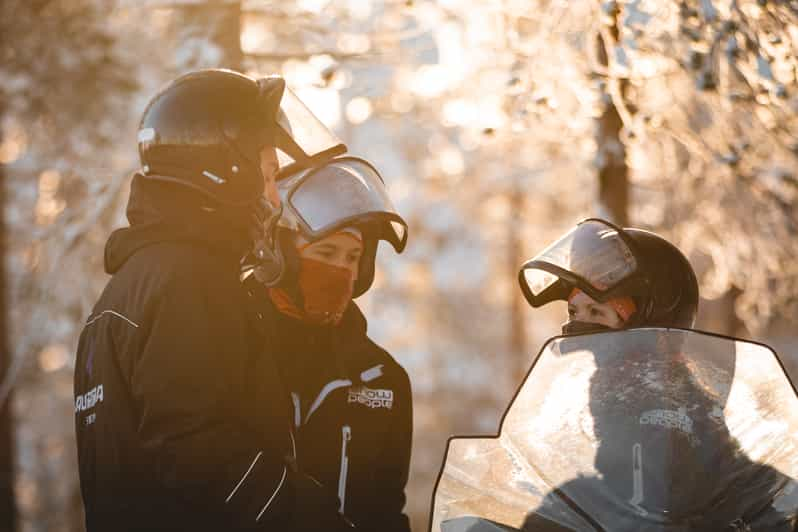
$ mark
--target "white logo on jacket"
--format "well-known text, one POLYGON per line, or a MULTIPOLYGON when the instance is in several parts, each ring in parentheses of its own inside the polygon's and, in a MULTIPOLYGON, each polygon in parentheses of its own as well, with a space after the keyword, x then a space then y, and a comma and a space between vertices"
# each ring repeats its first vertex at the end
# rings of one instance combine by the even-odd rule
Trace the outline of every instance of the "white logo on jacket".
POLYGON ((76 397, 75 404, 75 413, 83 412, 92 408, 99 402, 102 402, 104 396, 102 383, 84 394, 76 397))
POLYGON ((394 396, 393 390, 383 389, 372 389, 365 386, 359 386, 361 387, 351 388, 348 393, 348 403, 357 403, 362 404, 370 408, 383 408, 392 409, 394 396))

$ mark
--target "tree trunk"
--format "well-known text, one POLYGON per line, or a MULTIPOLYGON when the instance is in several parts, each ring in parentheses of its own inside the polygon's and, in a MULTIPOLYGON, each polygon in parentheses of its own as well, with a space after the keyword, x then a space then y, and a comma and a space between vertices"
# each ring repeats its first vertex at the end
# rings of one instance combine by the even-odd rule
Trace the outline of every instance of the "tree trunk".
POLYGON ((735 305, 737 300, 742 293, 740 289, 735 286, 733 286, 721 296, 715 299, 706 299, 702 298, 699 303, 699 309, 696 324, 696 328, 730 336, 736 336, 742 332, 743 324, 736 314, 735 305))
POLYGON ((178 58, 178 70, 185 71, 201 68, 213 68, 217 67, 238 70, 242 69, 243 57, 240 43, 241 25, 241 2, 210 2, 206 1, 197 3, 174 5, 180 12, 180 32, 176 54, 178 58))
MULTIPOLYGON (((604 110, 596 122, 595 137, 597 148, 597 162, 599 186, 598 191, 599 213, 610 221, 621 226, 629 226, 628 208, 629 194, 628 167, 626 161, 626 149, 621 137, 623 122, 616 106, 605 85, 603 91, 604 110)), ((608 43, 600 34, 597 38, 597 56, 600 63, 607 68, 609 64, 609 51, 617 40, 619 35, 616 15, 614 24, 610 26, 606 34, 615 41, 608 43)), ((621 81, 621 97, 623 94, 626 81, 621 81)))
MULTIPOLYGON (((14 532, 16 523, 16 513, 14 493, 14 437, 12 413, 12 393, 9 393, 4 402, 0 403, 0 532, 14 532)), ((3 382, 11 364, 11 357, 7 339, 7 304, 6 300, 7 288, 5 265, 5 260, 0 260, 0 382, 3 382)), ((7 249, 6 235, 4 218, 0 214, 0 250, 4 255, 7 249)), ((0 163, 0 206, 5 205, 5 166, 0 163)), ((0 107, 0 117, 3 111, 0 107)))

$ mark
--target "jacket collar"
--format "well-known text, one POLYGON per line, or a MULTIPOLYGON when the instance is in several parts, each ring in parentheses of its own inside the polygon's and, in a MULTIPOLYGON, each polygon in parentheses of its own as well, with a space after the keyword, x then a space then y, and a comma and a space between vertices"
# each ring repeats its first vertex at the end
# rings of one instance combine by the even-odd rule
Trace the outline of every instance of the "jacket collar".
POLYGON ((342 378, 357 382, 361 380, 361 373, 379 363, 367 334, 367 320, 355 302, 350 303, 340 323, 336 326, 311 324, 288 316, 278 310, 267 296, 263 305, 268 309, 268 318, 274 325, 273 333, 275 344, 278 348, 274 351, 280 365, 292 380, 308 373, 323 375, 322 379, 327 378, 342 378))
POLYGON ((190 242, 206 247, 216 253, 230 256, 231 261, 238 262, 251 245, 246 230, 242 224, 225 216, 209 207, 202 208, 207 201, 191 191, 175 185, 149 180, 137 173, 131 183, 131 192, 127 208, 127 216, 131 226, 113 231, 106 244, 104 257, 106 273, 113 274, 138 250, 149 245, 164 242, 190 242))

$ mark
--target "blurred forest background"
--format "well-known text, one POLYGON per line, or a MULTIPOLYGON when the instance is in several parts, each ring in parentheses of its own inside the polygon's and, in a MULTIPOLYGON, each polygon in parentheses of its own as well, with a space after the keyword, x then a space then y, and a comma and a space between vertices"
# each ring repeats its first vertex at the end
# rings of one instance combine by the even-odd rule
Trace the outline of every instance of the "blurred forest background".
POLYGON ((532 310, 523 301, 515 278, 520 264, 581 218, 595 214, 662 233, 683 249, 700 275, 703 296, 700 328, 766 341, 777 348, 795 375, 798 297, 798 1, 782 0, 3 0, 0 4, 0 170, 2 180, 5 314, 6 347, 0 354, 0 529, 23 532, 83 530, 73 426, 72 365, 78 332, 107 278, 102 269, 103 245, 112 228, 123 226, 130 173, 137 168, 136 128, 144 104, 164 82, 192 68, 224 66, 259 75, 281 73, 305 102, 346 141, 352 153, 374 161, 411 228, 407 253, 397 257, 388 248, 381 250, 376 285, 360 301, 370 319, 370 334, 408 369, 414 386, 415 430, 408 508, 415 530, 426 530, 431 493, 449 434, 495 433, 502 412, 545 338, 558 333, 566 309, 532 310))

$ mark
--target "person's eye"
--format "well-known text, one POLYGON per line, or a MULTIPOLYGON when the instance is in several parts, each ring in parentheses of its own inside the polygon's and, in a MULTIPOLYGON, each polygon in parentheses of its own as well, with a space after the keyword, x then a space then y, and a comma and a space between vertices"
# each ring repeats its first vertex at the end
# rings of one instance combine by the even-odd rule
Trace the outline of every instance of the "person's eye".
POLYGON ((591 311, 591 316, 596 317, 601 317, 603 316, 603 312, 599 309, 596 308, 592 308, 591 311))
POLYGON ((354 254, 347 256, 348 263, 357 263, 360 259, 360 255, 358 254, 354 254))
POLYGON ((333 255, 330 251, 325 251, 317 250, 315 254, 319 257, 327 259, 331 259, 333 255))
POLYGON ((574 307, 570 307, 569 306, 568 311, 569 316, 575 316, 576 314, 576 310, 574 307))

